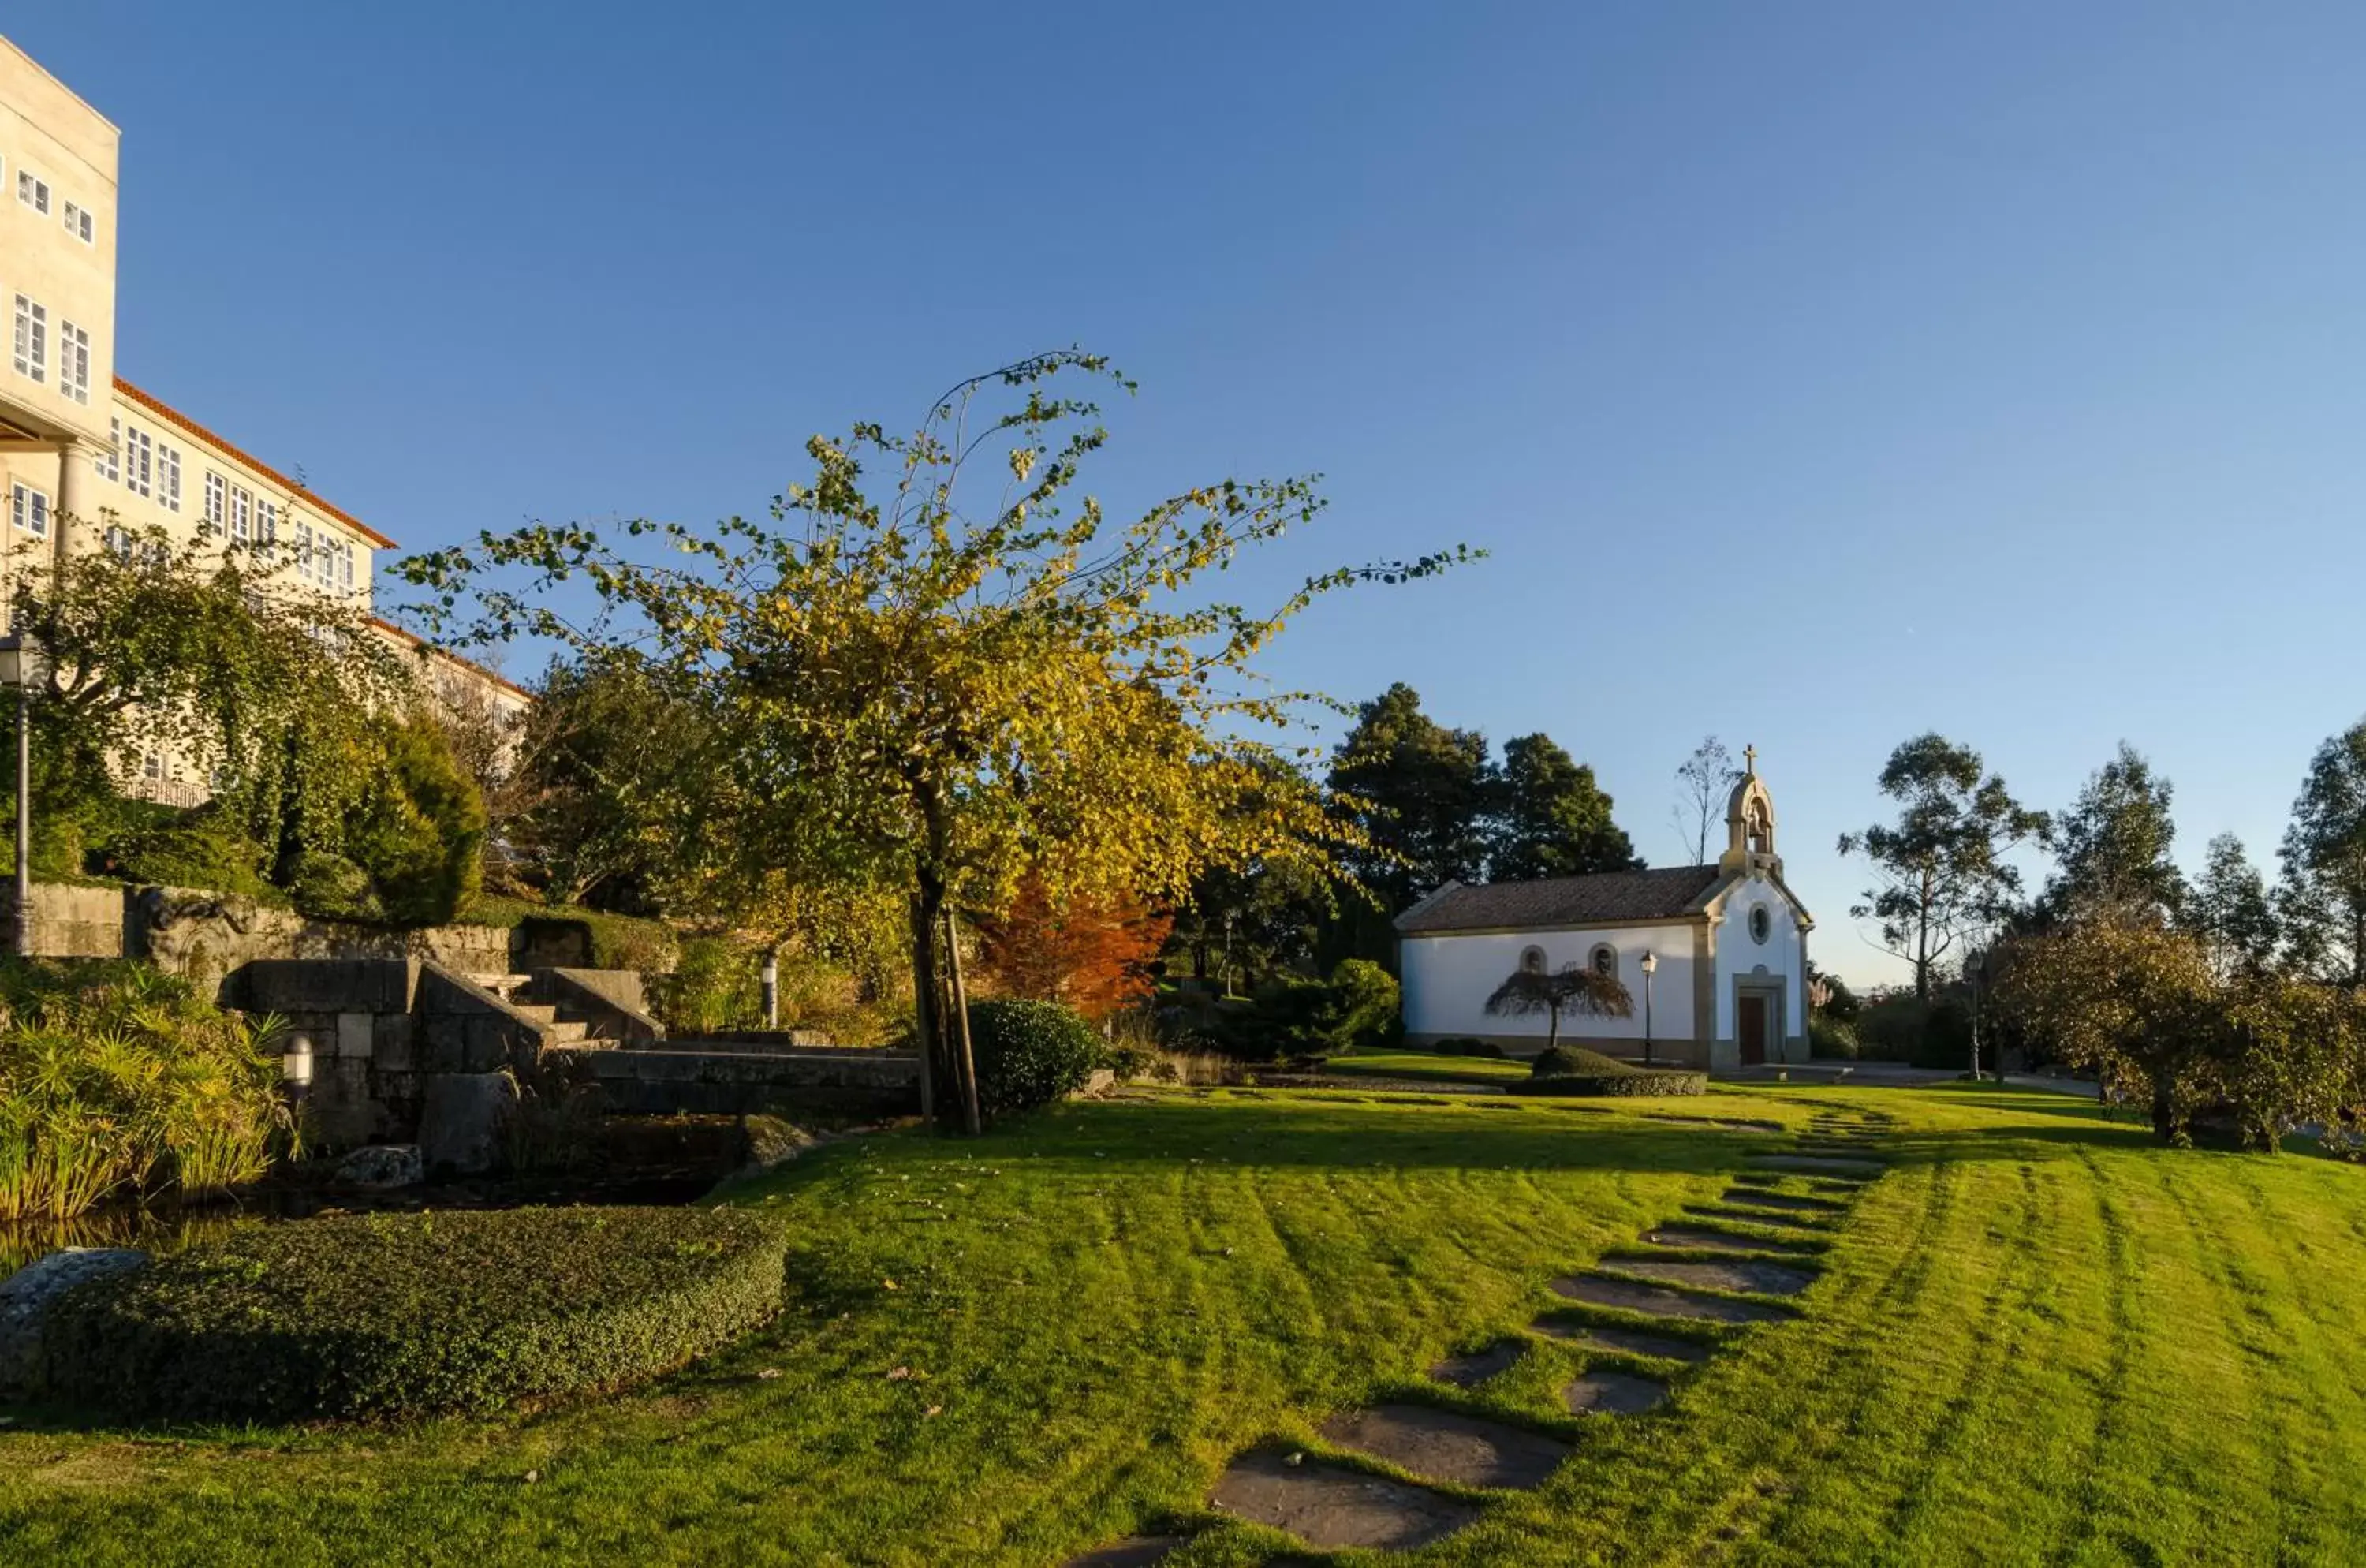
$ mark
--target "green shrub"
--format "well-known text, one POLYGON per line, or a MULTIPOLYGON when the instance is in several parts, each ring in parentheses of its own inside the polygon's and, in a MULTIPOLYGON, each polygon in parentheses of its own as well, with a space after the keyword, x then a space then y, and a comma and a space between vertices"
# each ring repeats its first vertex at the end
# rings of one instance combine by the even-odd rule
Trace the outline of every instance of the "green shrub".
POLYGON ((1434 1054, 1483 1058, 1503 1059, 1505 1054, 1500 1045, 1473 1037, 1463 1036, 1442 1039, 1427 1048, 1434 1054))
POLYGON ((95 857, 113 874, 135 884, 176 886, 241 896, 273 904, 285 904, 285 896, 265 878, 266 851, 220 811, 208 806, 163 821, 155 819, 113 835, 95 857))
POLYGON ((183 981, 137 963, 62 964, 0 962, 0 1219, 71 1218, 121 1189, 152 1190, 175 1185, 193 1196, 217 1192, 265 1175, 276 1148, 292 1142, 292 1128, 279 1097, 276 1026, 216 1009, 183 981))
POLYGON ((1534 1061, 1530 1078, 1509 1086, 1522 1092, 1575 1097, 1690 1095, 1706 1092, 1707 1074, 1692 1070, 1639 1067, 1585 1048, 1554 1044, 1542 1051, 1534 1061))
POLYGON ((308 916, 321 919, 382 920, 385 912, 373 889, 368 872, 345 857, 315 851, 303 853, 296 860, 287 879, 287 891, 297 910, 308 916))
POLYGON ((783 1237, 757 1215, 731 1210, 564 1208, 337 1217, 247 1228, 73 1292, 54 1312, 43 1332, 44 1383, 50 1393, 132 1414, 196 1420, 284 1420, 444 1410, 491 1412, 522 1398, 619 1386, 666 1371, 727 1342, 779 1310, 783 1288, 783 1237))
POLYGON ((345 833, 345 852, 368 873, 388 919, 402 925, 425 926, 449 922, 480 889, 487 812, 478 785, 460 766, 444 728, 426 717, 417 717, 383 728, 384 755, 345 833))
POLYGON ((1361 1048, 1385 1048, 1402 1037, 1400 986, 1396 978, 1378 964, 1367 959, 1345 959, 1334 969, 1329 983, 1328 1044, 1335 1051, 1350 1051, 1361 1048))
POLYGON ((1853 1060, 1859 1057, 1861 1047, 1855 1030, 1848 1023, 1820 1011, 1810 1015, 1808 1026, 1811 1056, 1820 1059, 1853 1060))
POLYGON ((760 954, 756 947, 722 935, 684 937, 671 972, 653 977, 648 990, 652 1010, 670 1031, 686 1033, 708 1033, 762 1026, 760 954))
POLYGON ((1897 994, 1864 1003, 1855 1026, 1861 1057, 1867 1059, 1905 1062, 1914 1061, 1921 1050, 1929 1010, 1910 994, 1897 994))
POLYGON ((1090 1026, 1074 1010, 1059 1003, 1013 998, 991 998, 972 1003, 968 1012, 981 1108, 989 1112, 1021 1110, 1050 1102, 1082 1087, 1100 1059, 1100 1043, 1090 1026))

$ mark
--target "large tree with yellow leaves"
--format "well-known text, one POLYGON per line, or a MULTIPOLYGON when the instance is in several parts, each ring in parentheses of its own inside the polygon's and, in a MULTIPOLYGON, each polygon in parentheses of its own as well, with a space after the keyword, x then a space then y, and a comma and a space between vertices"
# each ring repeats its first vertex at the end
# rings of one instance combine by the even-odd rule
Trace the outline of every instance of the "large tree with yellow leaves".
POLYGON ((1315 517, 1323 504, 1310 478, 1185 488, 1121 525, 1076 487, 1084 462, 1106 443, 1097 403, 1055 389, 1081 377, 1132 387, 1098 356, 1069 350, 1036 356, 958 384, 905 436, 871 423, 807 444, 815 475, 775 499, 766 518, 697 525, 634 521, 611 538, 590 527, 534 525, 404 562, 404 576, 430 591, 426 617, 461 643, 536 636, 601 658, 644 660, 710 716, 714 743, 683 765, 705 770, 699 815, 676 838, 715 898, 763 900, 788 880, 897 890, 907 906, 925 1087, 941 1116, 977 1124, 952 910, 1003 908, 1026 876, 1053 897, 1180 899, 1211 864, 1327 861, 1342 829, 1313 787, 1277 790, 1258 737, 1289 730, 1309 697, 1264 683, 1255 661, 1286 623, 1321 593, 1361 581, 1397 581, 1435 573, 1467 552, 1337 569, 1258 610, 1200 594, 1201 575, 1315 517))

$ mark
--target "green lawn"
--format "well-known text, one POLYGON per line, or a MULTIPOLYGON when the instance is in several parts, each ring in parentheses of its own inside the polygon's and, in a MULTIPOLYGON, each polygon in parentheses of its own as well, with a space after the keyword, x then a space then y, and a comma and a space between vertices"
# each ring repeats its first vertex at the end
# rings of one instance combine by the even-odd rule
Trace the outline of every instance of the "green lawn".
POLYGON ((503 1421, 328 1432, 95 1430, 24 1415, 0 1433, 0 1562, 520 1562, 1045 1563, 1132 1528, 1211 1526, 1175 1568, 1262 1562, 1281 1541, 1200 1508, 1229 1455, 1276 1434, 1307 1445, 1328 1412, 1422 1384, 1435 1357, 1516 1331, 1552 1302, 1545 1282, 1716 1192, 1769 1134, 1683 1118, 1753 1116, 1796 1125, 1822 1105, 1894 1115, 1893 1167, 1839 1226, 1800 1322, 1740 1331, 1656 1416, 1572 1420, 1555 1399, 1582 1354, 1549 1340, 1467 1405, 1574 1436, 1579 1453, 1538 1493, 1502 1496, 1469 1532, 1398 1560, 1411 1564, 1797 1562, 2344 1562, 2366 1541, 2366 1172, 2310 1157, 2163 1152, 2080 1101, 2028 1093, 1785 1089, 1664 1101, 1561 1102, 1232 1090, 1065 1107, 973 1145, 904 1134, 838 1145, 735 1200, 764 1205, 793 1228, 791 1314, 720 1359, 635 1393, 503 1421))
POLYGON ((1533 1073, 1528 1061, 1400 1051, 1365 1053, 1327 1058, 1324 1071, 1331 1076, 1487 1083, 1526 1080, 1533 1073))

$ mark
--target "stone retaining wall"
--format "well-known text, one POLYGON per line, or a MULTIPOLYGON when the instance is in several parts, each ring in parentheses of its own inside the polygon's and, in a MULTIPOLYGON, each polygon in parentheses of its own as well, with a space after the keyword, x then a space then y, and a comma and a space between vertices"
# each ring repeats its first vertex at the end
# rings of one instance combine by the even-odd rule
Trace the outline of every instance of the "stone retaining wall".
POLYGON ((869 1050, 837 1050, 756 1053, 671 1049, 562 1050, 556 1055, 574 1061, 599 1084, 607 1111, 632 1114, 754 1114, 818 1110, 854 1114, 902 1115, 918 1111, 918 1061, 911 1053, 869 1050))

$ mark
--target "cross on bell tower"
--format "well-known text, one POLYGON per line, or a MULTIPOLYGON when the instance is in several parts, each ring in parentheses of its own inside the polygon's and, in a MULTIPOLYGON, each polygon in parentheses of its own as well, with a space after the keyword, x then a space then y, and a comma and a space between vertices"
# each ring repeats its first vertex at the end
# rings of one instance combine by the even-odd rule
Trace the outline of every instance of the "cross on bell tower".
POLYGON ((1770 794, 1755 770, 1756 751, 1754 745, 1745 746, 1745 771, 1736 781, 1728 802, 1729 847, 1719 861, 1721 870, 1747 874, 1765 872, 1780 876, 1781 862, 1775 852, 1774 818, 1770 794))

